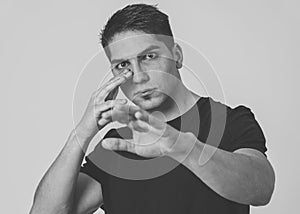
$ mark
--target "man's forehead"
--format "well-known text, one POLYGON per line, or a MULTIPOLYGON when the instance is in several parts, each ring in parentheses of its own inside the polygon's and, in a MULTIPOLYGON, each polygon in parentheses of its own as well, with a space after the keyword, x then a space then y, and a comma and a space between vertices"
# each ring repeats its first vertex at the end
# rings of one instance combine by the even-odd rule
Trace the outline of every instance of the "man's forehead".
POLYGON ((139 33, 131 32, 125 32, 127 33, 123 33, 115 35, 109 45, 106 47, 109 53, 109 59, 111 62, 117 60, 127 58, 134 57, 138 55, 145 50, 150 48, 154 49, 162 48, 165 46, 163 42, 157 39, 156 35, 152 34, 139 33))

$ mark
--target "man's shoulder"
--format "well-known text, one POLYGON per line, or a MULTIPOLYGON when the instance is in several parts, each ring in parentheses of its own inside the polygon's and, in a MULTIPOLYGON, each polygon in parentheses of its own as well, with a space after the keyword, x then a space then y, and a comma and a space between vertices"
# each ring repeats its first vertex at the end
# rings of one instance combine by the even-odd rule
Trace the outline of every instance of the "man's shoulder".
POLYGON ((238 116, 244 114, 250 114, 254 116, 253 112, 252 112, 250 107, 241 104, 234 107, 230 106, 230 105, 225 103, 225 101, 219 101, 211 97, 202 97, 198 100, 197 104, 199 109, 207 111, 220 110, 226 110, 226 111, 227 116, 238 116))
POLYGON ((210 117, 214 116, 226 116, 232 109, 230 106, 226 104, 222 101, 218 101, 211 97, 202 97, 198 100, 197 104, 199 111, 200 115, 202 114, 210 115, 210 117))

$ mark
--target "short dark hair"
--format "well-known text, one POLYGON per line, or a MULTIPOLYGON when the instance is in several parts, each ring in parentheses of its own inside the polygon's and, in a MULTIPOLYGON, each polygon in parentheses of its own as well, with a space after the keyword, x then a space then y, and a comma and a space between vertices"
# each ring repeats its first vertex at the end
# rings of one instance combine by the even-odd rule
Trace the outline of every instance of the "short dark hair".
MULTIPOLYGON (((108 20, 104 28, 102 29, 100 34, 101 38, 101 43, 103 48, 107 47, 113 38, 115 34, 127 31, 142 31, 148 34, 164 35, 170 38, 172 44, 174 44, 173 36, 171 28, 169 22, 168 15, 158 10, 157 5, 137 4, 131 4, 119 10, 112 15, 108 20)), ((170 46, 166 43, 167 47, 170 46)))

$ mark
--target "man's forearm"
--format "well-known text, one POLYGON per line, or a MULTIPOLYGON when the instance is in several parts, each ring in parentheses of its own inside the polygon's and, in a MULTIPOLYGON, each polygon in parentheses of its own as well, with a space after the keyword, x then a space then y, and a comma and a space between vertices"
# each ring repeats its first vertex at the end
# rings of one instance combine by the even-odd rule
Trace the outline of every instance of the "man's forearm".
MULTIPOLYGON (((273 192, 272 169, 265 165, 265 161, 257 157, 252 157, 247 155, 229 152, 219 149, 209 145, 206 145, 206 149, 203 149, 205 144, 194 137, 189 138, 190 143, 195 144, 190 153, 186 153, 186 159, 181 163, 184 165, 190 170, 200 179, 214 191, 225 198, 239 203, 253 205, 264 205, 268 203, 273 192), (211 154, 215 151, 215 152, 211 157, 204 165, 200 165, 198 162, 202 151, 208 154, 202 154, 203 156, 211 154)), ((178 154, 175 152, 168 155, 176 160, 182 160, 182 153, 180 158, 178 154)))
POLYGON ((80 139, 79 141, 75 134, 74 129, 69 136, 67 141, 62 150, 57 157, 45 174, 41 180, 39 184, 35 193, 34 198, 33 205, 31 209, 30 214, 40 213, 63 213, 71 208, 72 204, 74 188, 76 184, 80 168, 84 155, 89 143, 90 139, 80 139))

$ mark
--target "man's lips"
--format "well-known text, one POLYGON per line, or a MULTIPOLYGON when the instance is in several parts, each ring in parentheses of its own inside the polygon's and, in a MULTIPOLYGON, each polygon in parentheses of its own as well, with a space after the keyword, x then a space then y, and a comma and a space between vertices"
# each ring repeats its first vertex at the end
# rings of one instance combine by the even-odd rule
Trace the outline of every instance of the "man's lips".
POLYGON ((155 89, 156 88, 151 88, 153 89, 148 89, 137 91, 139 92, 134 93, 134 97, 139 96, 143 96, 151 94, 155 89))

